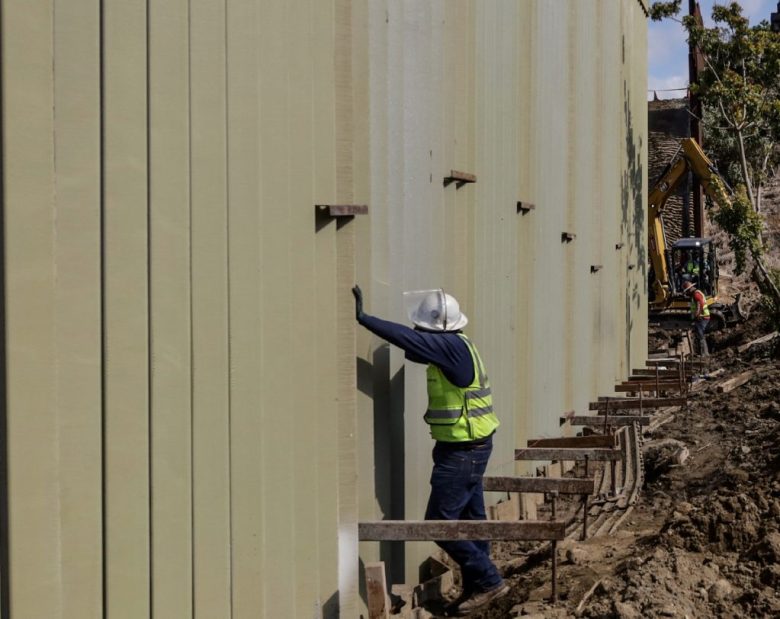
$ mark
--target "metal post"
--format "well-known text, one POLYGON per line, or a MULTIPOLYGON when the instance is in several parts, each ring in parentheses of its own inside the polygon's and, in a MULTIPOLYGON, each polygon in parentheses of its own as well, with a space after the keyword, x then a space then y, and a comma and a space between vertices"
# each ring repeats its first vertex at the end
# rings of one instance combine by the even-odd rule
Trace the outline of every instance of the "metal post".
POLYGON ((613 498, 616 494, 616 460, 610 461, 611 485, 611 491, 613 498))
MULTIPOLYGON (((551 599, 552 603, 557 603, 557 540, 552 540, 551 546, 552 558, 551 556, 552 566, 552 584, 551 599)), ((558 493, 557 491, 550 492, 551 502, 551 512, 552 520, 556 520, 556 501, 558 493)))
MULTIPOLYGON (((586 493, 583 497, 583 527, 582 540, 585 540, 587 537, 588 513, 588 496, 586 493)), ((587 478, 589 475, 589 458, 590 457, 586 456, 584 461, 585 465, 585 477, 587 478)))

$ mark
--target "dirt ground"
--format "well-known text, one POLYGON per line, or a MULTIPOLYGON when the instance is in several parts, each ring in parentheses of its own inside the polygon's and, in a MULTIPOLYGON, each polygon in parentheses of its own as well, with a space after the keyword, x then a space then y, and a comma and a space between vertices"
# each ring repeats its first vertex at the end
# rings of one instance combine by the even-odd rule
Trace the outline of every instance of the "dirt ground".
POLYGON ((546 555, 527 562, 521 569, 513 569, 512 555, 522 554, 522 549, 498 548, 512 592, 486 611, 472 615, 475 619, 583 617, 625 618, 683 617, 780 617, 780 345, 779 341, 739 354, 736 347, 772 330, 766 319, 756 314, 748 323, 710 338, 714 351, 709 371, 724 367, 725 372, 713 379, 697 382, 688 405, 645 440, 671 438, 684 442, 690 457, 681 465, 656 469, 653 460, 645 459, 647 479, 639 501, 616 534, 580 542, 566 541, 559 546, 559 602, 555 607, 546 602, 550 595, 550 565, 546 555), (718 382, 747 370, 755 372, 750 381, 727 394, 717 393, 718 382))

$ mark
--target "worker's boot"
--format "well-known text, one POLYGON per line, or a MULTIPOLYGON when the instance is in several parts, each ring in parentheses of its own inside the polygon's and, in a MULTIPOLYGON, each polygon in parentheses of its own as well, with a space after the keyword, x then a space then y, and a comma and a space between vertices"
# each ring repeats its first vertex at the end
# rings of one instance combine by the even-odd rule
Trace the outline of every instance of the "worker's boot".
POLYGON ((476 592, 463 602, 457 608, 457 616, 466 616, 492 602, 504 596, 509 593, 510 587, 506 582, 502 581, 499 585, 490 590, 482 592, 476 592))

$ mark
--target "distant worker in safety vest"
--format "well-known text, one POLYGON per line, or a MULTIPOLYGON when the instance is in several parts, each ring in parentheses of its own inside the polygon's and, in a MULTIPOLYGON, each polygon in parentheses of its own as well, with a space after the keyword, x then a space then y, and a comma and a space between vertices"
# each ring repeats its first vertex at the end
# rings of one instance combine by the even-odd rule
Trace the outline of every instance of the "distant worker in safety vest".
POLYGON ((698 349, 701 356, 708 356, 709 354, 705 334, 709 325, 710 313, 704 293, 696 288, 696 287, 691 281, 687 280, 683 283, 683 292, 691 298, 690 310, 692 318, 694 322, 694 327, 698 349))
POLYGON ((694 256, 687 252, 682 252, 680 259, 680 267, 678 271, 680 280, 678 281, 683 282, 687 280, 694 282, 694 284, 698 284, 699 280, 700 270, 699 265, 694 256))
MULTIPOLYGON (((355 297, 357 321, 373 333, 404 350, 406 359, 414 362, 427 364, 427 382, 428 404, 424 419, 435 442, 430 495, 425 515, 426 520, 486 520, 482 480, 492 449, 492 439, 499 422, 493 408, 491 389, 483 363, 475 346, 462 332, 468 321, 455 298, 441 290, 406 293, 409 314, 415 329, 367 315, 363 310, 362 292, 357 285, 352 290, 355 297)), ((485 541, 436 541, 438 545, 460 566, 463 582, 463 593, 447 610, 459 616, 466 615, 509 592, 509 586, 504 582, 489 556, 489 543, 485 541)))

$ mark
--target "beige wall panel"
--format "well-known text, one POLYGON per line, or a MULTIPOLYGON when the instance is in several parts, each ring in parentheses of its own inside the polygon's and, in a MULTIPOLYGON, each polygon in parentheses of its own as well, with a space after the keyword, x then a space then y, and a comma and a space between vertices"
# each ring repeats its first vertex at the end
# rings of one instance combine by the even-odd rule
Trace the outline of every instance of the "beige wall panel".
POLYGON ((58 558, 62 575, 62 617, 102 618, 103 581, 102 494, 101 292, 100 137, 100 26, 98 1, 78 0, 65 7, 55 4, 54 19, 54 112, 56 217, 54 262, 56 266, 55 288, 57 365, 56 394, 59 421, 60 548, 50 559, 58 558))
POLYGON ((550 288, 556 285, 564 287, 564 275, 574 250, 571 243, 561 243, 561 234, 567 227, 565 206, 572 172, 569 154, 571 134, 567 94, 572 70, 568 53, 569 3, 545 3, 536 13, 536 85, 532 88, 535 99, 534 174, 537 178, 537 211, 533 214, 534 232, 537 239, 536 251, 533 257, 535 269, 535 286, 533 290, 533 330, 528 344, 536 356, 530 370, 532 378, 532 393, 529 411, 530 423, 528 428, 530 436, 549 436, 557 433, 559 415, 565 406, 562 382, 569 378, 565 362, 566 307, 565 294, 559 289, 551 295, 550 288))
MULTIPOLYGON (((357 524, 358 520, 358 462, 357 437, 354 303, 349 292, 355 281, 355 227, 346 221, 340 227, 337 236, 336 328, 338 339, 336 366, 338 370, 337 379, 339 471, 338 489, 339 501, 338 549, 339 597, 339 616, 358 616, 357 598, 359 577, 357 524)), ((353 169, 354 119, 352 64, 352 27, 351 0, 336 0, 335 5, 335 34, 334 45, 335 67, 335 138, 336 198, 339 203, 354 203, 353 169)))
POLYGON ((262 585, 265 575, 262 551, 264 536, 262 453, 263 424, 258 411, 263 394, 259 378, 263 371, 260 347, 260 331, 262 319, 260 285, 260 192, 258 42, 259 7, 241 0, 229 0, 227 7, 227 85, 228 137, 227 145, 229 257, 230 393, 232 576, 232 610, 234 619, 246 619, 258 617, 265 593, 262 585))
POLYGON ((262 442, 263 465, 264 525, 263 562, 272 569, 266 570, 263 585, 265 592, 262 610, 265 616, 284 616, 289 614, 294 606, 294 567, 291 562, 279 562, 278 558, 294 548, 293 511, 293 489, 287 472, 293 468, 292 451, 288 442, 293 436, 293 416, 280 415, 274 394, 287 394, 293 388, 292 371, 295 350, 288 345, 293 326, 290 319, 289 290, 294 281, 290 270, 291 238, 289 187, 294 180, 290 172, 291 142, 302 138, 289 119, 289 80, 293 79, 289 63, 294 27, 287 15, 287 3, 283 0, 262 3, 263 18, 260 22, 260 119, 261 221, 260 225, 261 309, 263 316, 260 341, 263 371, 259 378, 264 396, 257 404, 257 412, 270 432, 264 432, 262 442))
POLYGON ((150 218, 151 365, 152 579, 152 615, 171 619, 190 617, 192 612, 192 569, 191 390, 190 223, 188 27, 189 14, 187 1, 165 1, 149 5, 149 38, 150 218))
POLYGON ((190 4, 190 63, 192 234, 192 397, 193 573, 193 616, 212 617, 231 617, 231 594, 229 424, 230 415, 229 382, 227 247, 226 92, 224 87, 226 76, 225 5, 205 0, 193 0, 190 4))
POLYGON ((104 370, 105 544, 105 586, 106 614, 114 619, 131 619, 150 615, 149 459, 149 435, 148 412, 149 401, 147 181, 146 1, 110 0, 104 3, 104 257, 104 320, 105 342, 104 370))
POLYGON ((7 430, 10 590, 10 611, 13 616, 56 617, 61 613, 63 592, 60 566, 51 554, 60 544, 60 518, 55 365, 55 290, 53 256, 54 240, 53 109, 52 42, 53 13, 51 3, 3 2, 2 28, 3 88, 3 168, 5 233, 7 372, 7 430))
POLYGON ((512 1, 477 5, 475 21, 476 163, 478 181, 473 187, 475 196, 474 215, 474 298, 466 310, 471 322, 468 329, 478 346, 489 375, 501 426, 495 437, 490 469, 496 473, 511 474, 514 470, 514 451, 519 408, 515 400, 515 382, 520 375, 516 354, 517 278, 515 271, 518 259, 516 218, 521 217, 516 210, 520 167, 518 134, 520 115, 517 111, 521 37, 516 34, 520 6, 512 1))
MULTIPOLYGON (((533 380, 531 369, 536 357, 530 341, 534 323, 533 292, 535 288, 535 270, 533 258, 535 254, 537 240, 534 221, 539 215, 535 211, 517 216, 515 227, 518 248, 515 269, 517 281, 515 327, 515 347, 518 360, 518 371, 515 380, 514 402, 515 420, 514 445, 522 445, 530 435, 533 380)), ((536 130, 536 107, 537 99, 533 94, 537 78, 537 37, 536 28, 538 4, 534 2, 520 3, 516 25, 519 40, 519 53, 517 94, 518 136, 518 183, 516 200, 539 204, 537 182, 534 163, 536 156, 534 138, 536 130)), ((519 462, 514 465, 517 472, 526 471, 529 465, 519 462)))
MULTIPOLYGON (((571 11, 569 56, 571 65, 575 67, 570 85, 569 102, 573 129, 572 140, 573 173, 569 183, 568 216, 572 229, 579 233, 573 248, 574 260, 567 273, 573 293, 568 309, 569 336, 571 340, 567 362, 570 377, 568 383, 570 393, 565 402, 563 410, 586 411, 589 403, 598 393, 591 390, 590 373, 584 368, 597 362, 592 353, 594 345, 592 329, 592 313, 597 309, 593 302, 598 292, 604 271, 591 272, 591 265, 604 265, 598 243, 600 232, 598 225, 602 208, 595 193, 594 175, 597 116, 597 81, 599 56, 597 50, 598 25, 595 0, 574 3, 571 11)), ((609 255, 609 260, 614 260, 614 255, 609 255)))
POLYGON ((255 4, 232 0, 227 6, 228 28, 228 52, 227 93, 228 111, 229 283, 231 382, 231 493, 233 604, 233 617, 253 617, 262 606, 264 573, 261 552, 263 540, 263 495, 261 454, 262 424, 257 409, 262 394, 258 377, 262 374, 259 339, 262 314, 260 310, 259 253, 259 137, 257 64, 258 16, 255 4))
MULTIPOLYGON (((336 222, 331 221, 318 230, 314 238, 315 281, 311 290, 317 310, 315 317, 307 316, 318 334, 311 344, 318 370, 313 388, 316 394, 317 406, 310 421, 317 434, 317 440, 311 449, 312 478, 316 485, 311 499, 317 507, 316 550, 311 548, 312 566, 317 566, 317 602, 324 618, 337 617, 339 612, 338 588, 340 575, 337 568, 339 549, 338 541, 339 509, 337 488, 339 483, 338 448, 337 368, 334 363, 338 342, 335 290, 337 285, 336 222)), ((313 2, 312 7, 312 76, 316 97, 312 108, 313 154, 314 168, 309 171, 316 203, 328 203, 337 197, 335 148, 336 140, 336 115, 334 58, 335 8, 332 2, 313 2)), ((313 207, 308 203, 299 206, 308 218, 313 207)), ((309 604, 311 595, 303 599, 309 604)))
POLYGON ((635 268, 631 273, 631 281, 629 295, 631 306, 631 320, 628 326, 629 350, 625 373, 630 372, 630 367, 641 367, 647 357, 647 236, 646 213, 648 192, 647 123, 646 97, 641 96, 647 89, 647 21, 643 3, 629 3, 624 7, 626 14, 624 29, 627 48, 625 69, 627 86, 626 119, 627 145, 626 159, 628 183, 630 188, 632 205, 631 238, 635 268))
POLYGON ((602 160, 601 191, 603 243, 604 250, 608 255, 611 247, 615 253, 615 259, 606 260, 601 279, 604 283, 601 290, 599 333, 593 338, 601 344, 603 357, 608 360, 603 370, 604 374, 601 379, 599 395, 609 395, 616 381, 620 380, 620 332, 623 328, 624 304, 624 279, 627 266, 627 248, 620 229, 621 207, 621 169, 620 160, 623 144, 614 120, 621 114, 620 53, 620 38, 619 5, 608 0, 604 0, 600 3, 602 23, 602 61, 600 69, 600 86, 603 93, 601 154, 602 160), (613 249, 622 243, 622 249, 613 249))
MULTIPOLYGON (((318 513, 318 560, 321 565, 338 557, 338 536, 333 533, 338 530, 339 518, 338 495, 333 490, 339 483, 338 425, 338 381, 332 353, 338 346, 338 334, 334 326, 337 322, 337 310, 333 293, 337 285, 337 274, 336 221, 329 221, 317 233, 315 239, 316 274, 315 297, 318 301, 317 310, 313 318, 318 334, 315 345, 318 368, 315 385, 318 397, 317 418, 313 422, 317 430, 319 440, 311 455, 316 458, 316 473, 317 489, 313 497, 318 513)), ((339 599, 338 595, 339 577, 338 571, 331 568, 319 572, 319 601, 324 619, 332 619, 339 616, 339 599)))

